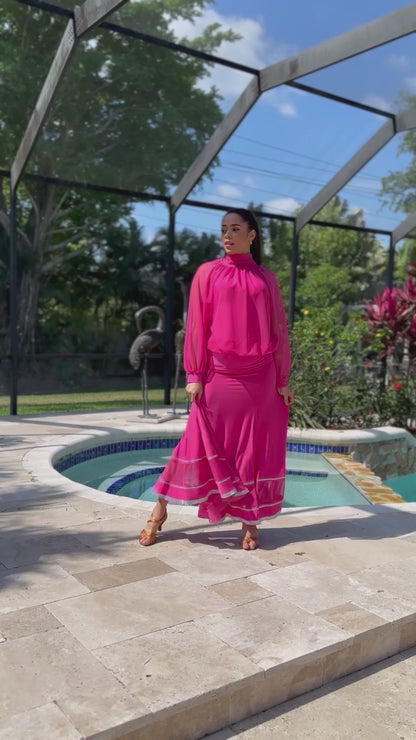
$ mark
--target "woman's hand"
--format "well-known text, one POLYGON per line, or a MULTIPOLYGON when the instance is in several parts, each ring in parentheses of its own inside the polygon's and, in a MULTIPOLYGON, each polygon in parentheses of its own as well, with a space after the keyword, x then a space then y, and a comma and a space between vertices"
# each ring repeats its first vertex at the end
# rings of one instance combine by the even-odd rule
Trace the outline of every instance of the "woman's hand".
POLYGON ((294 398, 294 394, 290 387, 289 386, 285 386, 277 389, 279 394, 283 397, 284 403, 288 406, 290 406, 293 402, 294 398))
POLYGON ((193 382, 187 384, 185 389, 190 398, 191 402, 196 401, 194 400, 199 399, 202 397, 203 389, 202 383, 197 382, 193 382))

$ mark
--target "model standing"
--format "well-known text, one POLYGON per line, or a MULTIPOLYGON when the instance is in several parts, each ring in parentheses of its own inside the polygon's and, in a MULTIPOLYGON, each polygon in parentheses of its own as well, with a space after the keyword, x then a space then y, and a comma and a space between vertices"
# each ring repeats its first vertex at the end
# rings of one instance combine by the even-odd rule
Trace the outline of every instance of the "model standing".
POLYGON ((287 384, 290 366, 289 342, 285 314, 279 288, 274 273, 261 266, 261 247, 258 225, 252 213, 244 209, 236 209, 226 213, 222 220, 221 232, 225 257, 200 265, 192 282, 186 331, 184 361, 187 378, 186 390, 193 402, 185 431, 154 488, 159 498, 145 527, 139 535, 139 542, 145 546, 152 545, 167 516, 167 501, 199 506, 198 515, 216 524, 227 517, 242 521, 242 548, 252 551, 259 546, 257 523, 277 515, 281 509, 284 495, 286 441, 289 407, 293 400, 293 393, 287 384))

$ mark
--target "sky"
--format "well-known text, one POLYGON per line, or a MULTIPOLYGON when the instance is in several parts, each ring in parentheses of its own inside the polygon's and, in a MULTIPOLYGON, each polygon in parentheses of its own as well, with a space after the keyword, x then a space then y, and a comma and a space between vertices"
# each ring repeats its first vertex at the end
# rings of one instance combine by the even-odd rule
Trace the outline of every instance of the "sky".
MULTIPOLYGON (((250 202, 262 205, 265 210, 289 215, 312 198, 333 175, 385 122, 386 118, 283 86, 264 93, 224 147, 211 180, 204 178, 188 197, 231 206, 245 206, 250 202)), ((405 6, 397 0, 301 0, 286 2, 278 0, 218 0, 208 5, 195 24, 179 20, 175 22, 173 29, 178 41, 195 38, 208 24, 216 23, 239 34, 239 40, 222 44, 215 54, 260 69, 405 6)), ((306 84, 389 111, 398 111, 397 97, 400 91, 416 94, 416 47, 414 34, 298 80, 306 84)), ((408 155, 398 153, 401 135, 397 135, 339 194, 348 201, 350 210, 362 209, 367 227, 391 230, 402 221, 406 214, 393 211, 380 197, 381 178, 391 171, 403 169, 410 160, 408 155)), ((220 106, 226 114, 251 80, 251 76, 216 65, 201 85, 206 90, 214 84, 221 96, 220 106)), ((190 228, 199 234, 204 231, 218 233, 221 213, 182 206, 177 213, 177 229, 190 228)), ((135 215, 147 239, 151 239, 159 228, 167 226, 167 208, 162 204, 136 206, 135 215)))

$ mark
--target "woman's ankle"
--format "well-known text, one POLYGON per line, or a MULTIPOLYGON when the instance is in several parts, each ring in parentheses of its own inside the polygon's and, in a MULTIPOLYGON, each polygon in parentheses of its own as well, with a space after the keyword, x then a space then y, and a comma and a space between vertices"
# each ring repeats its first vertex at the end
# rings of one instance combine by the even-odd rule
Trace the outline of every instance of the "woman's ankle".
POLYGON ((167 502, 159 500, 155 505, 152 512, 153 516, 158 519, 162 518, 166 512, 167 506, 167 502))

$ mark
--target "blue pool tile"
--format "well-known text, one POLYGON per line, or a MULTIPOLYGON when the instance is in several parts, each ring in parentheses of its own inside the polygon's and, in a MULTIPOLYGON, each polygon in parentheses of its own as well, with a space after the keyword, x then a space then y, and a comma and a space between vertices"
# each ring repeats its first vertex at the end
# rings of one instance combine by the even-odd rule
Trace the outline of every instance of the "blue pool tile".
MULTIPOLYGON (((152 475, 159 474, 163 471, 163 467, 158 466, 158 467, 147 468, 142 470, 136 471, 124 476, 110 485, 107 489, 107 493, 117 493, 125 486, 132 481, 138 479, 142 478, 146 478, 152 475)), ((146 487, 148 487, 148 482, 146 482, 146 487)))
MULTIPOLYGON (((77 452, 77 453, 66 455, 59 459, 55 465, 55 469, 59 472, 63 472, 73 466, 99 457, 117 453, 142 450, 159 449, 169 450, 175 448, 179 441, 179 438, 156 438, 152 439, 134 439, 108 443, 77 452)), ((288 442, 286 447, 288 452, 298 452, 307 453, 315 455, 324 452, 339 452, 344 454, 348 452, 348 447, 344 445, 329 445, 292 442, 288 442)))
POLYGON ((289 469, 290 470, 286 470, 286 475, 291 475, 309 477, 327 478, 328 477, 328 473, 324 471, 307 471, 303 470, 289 469))

